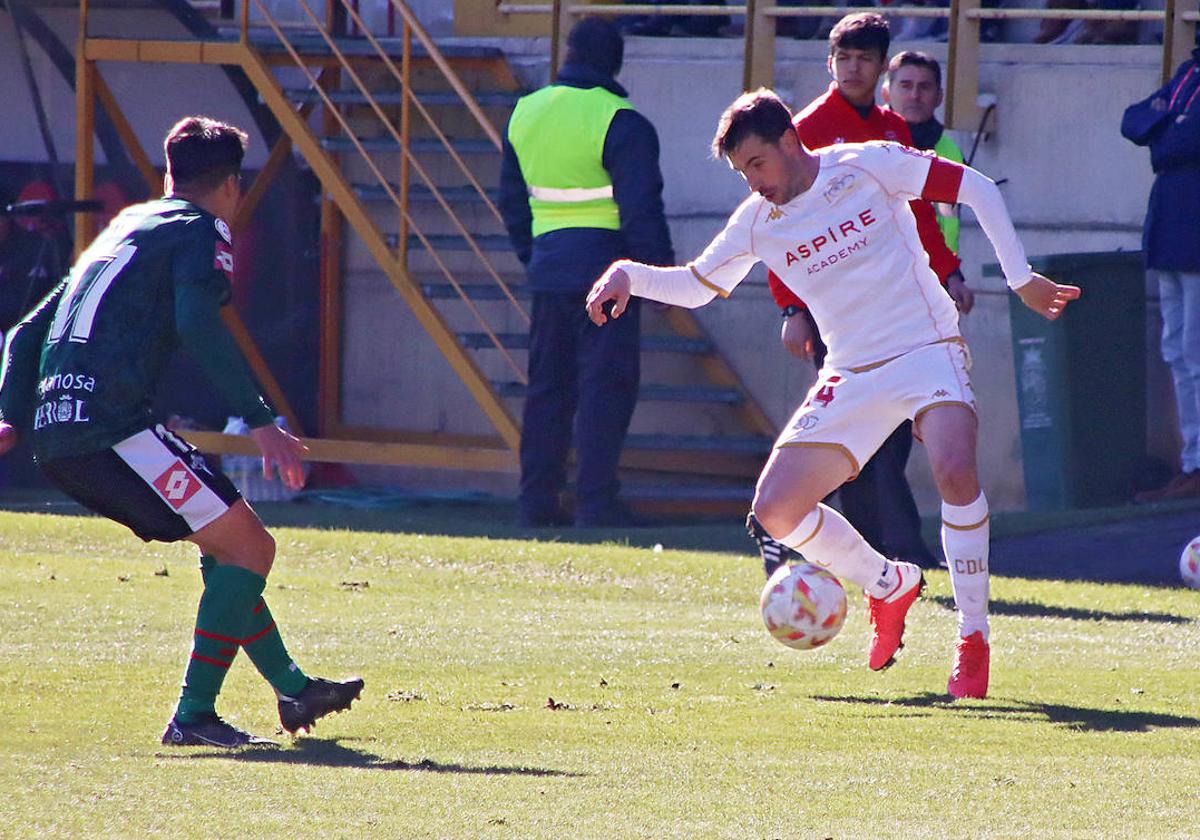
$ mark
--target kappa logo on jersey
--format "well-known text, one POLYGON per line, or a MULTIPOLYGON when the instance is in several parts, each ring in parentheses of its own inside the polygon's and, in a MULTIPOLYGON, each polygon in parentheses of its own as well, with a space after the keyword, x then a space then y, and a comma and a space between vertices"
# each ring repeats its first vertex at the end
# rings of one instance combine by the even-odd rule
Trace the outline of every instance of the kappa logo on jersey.
POLYGON ((772 206, 771 210, 767 213, 766 222, 774 221, 784 217, 786 215, 776 206, 772 206))
POLYGON ((163 499, 175 509, 178 510, 201 489, 201 484, 181 460, 177 458, 174 463, 161 473, 152 483, 163 499))
POLYGON ((949 392, 944 389, 939 389, 933 394, 933 398, 937 398, 948 397, 950 396, 949 392))
POLYGON ((227 275, 232 277, 234 264, 232 251, 226 243, 218 241, 215 246, 214 261, 213 268, 222 270, 227 275))
POLYGON ((917 149, 904 145, 900 145, 893 147, 887 147, 888 152, 893 148, 897 148, 901 153, 917 157, 933 160, 937 160, 938 156, 930 150, 923 150, 917 149))

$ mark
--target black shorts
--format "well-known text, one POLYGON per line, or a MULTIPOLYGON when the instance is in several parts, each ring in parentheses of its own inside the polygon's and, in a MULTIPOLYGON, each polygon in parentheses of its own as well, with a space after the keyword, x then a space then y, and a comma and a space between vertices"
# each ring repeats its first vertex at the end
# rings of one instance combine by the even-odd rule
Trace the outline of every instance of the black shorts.
POLYGON ((40 466, 50 482, 85 507, 128 527, 143 540, 172 542, 187 538, 225 513, 241 496, 231 481, 218 470, 213 470, 198 450, 160 425, 133 435, 106 450, 89 454, 46 460, 40 466))

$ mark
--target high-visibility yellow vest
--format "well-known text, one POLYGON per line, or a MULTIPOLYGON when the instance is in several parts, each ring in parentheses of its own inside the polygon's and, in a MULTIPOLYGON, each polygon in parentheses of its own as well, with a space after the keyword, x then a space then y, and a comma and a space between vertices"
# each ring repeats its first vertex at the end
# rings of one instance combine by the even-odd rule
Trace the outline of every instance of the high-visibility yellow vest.
MULTIPOLYGON (((938 203, 934 205, 938 224, 948 248, 957 255, 959 249, 960 231, 961 223, 957 206, 938 203)), ((939 157, 959 163, 963 163, 964 159, 962 151, 945 130, 932 150, 939 157)))
POLYGON ((601 87, 579 88, 563 85, 552 85, 520 98, 509 121, 508 138, 516 154, 529 191, 533 237, 564 228, 594 228, 619 230, 620 221, 611 178, 602 165, 604 143, 611 121, 618 111, 634 108, 627 100, 601 87))

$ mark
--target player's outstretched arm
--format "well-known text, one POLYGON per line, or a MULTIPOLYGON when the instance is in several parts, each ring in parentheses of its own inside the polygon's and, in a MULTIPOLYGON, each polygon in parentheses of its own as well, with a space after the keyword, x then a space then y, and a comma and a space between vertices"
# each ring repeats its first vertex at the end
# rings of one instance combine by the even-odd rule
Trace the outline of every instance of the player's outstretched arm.
POLYGON ((587 297, 586 308, 590 320, 598 326, 605 324, 610 316, 616 320, 625 310, 631 295, 629 276, 619 263, 614 263, 593 285, 587 297), (606 315, 603 306, 612 300, 610 315, 606 315))
POLYGON ((1055 320, 1060 316, 1068 303, 1080 297, 1081 289, 1075 286, 1059 284, 1040 274, 1032 273, 1030 280, 1014 290, 1026 306, 1049 320, 1055 320))
POLYGON ((295 491, 301 489, 305 482, 301 457, 309 451, 307 446, 297 438, 273 423, 266 425, 251 429, 250 435, 262 454, 264 478, 272 478, 272 467, 277 467, 281 479, 288 488, 295 491))
POLYGON ((1082 292, 1078 287, 1059 284, 1031 270, 1007 209, 994 182, 969 167, 963 167, 959 198, 972 209, 995 250, 1008 284, 1028 307, 1049 320, 1057 319, 1069 302, 1078 298, 1082 292))

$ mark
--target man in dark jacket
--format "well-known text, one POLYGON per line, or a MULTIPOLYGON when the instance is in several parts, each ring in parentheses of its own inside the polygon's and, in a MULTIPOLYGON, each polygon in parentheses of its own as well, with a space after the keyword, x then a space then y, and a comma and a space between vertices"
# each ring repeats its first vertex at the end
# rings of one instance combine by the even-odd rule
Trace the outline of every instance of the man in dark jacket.
POLYGON ((653 264, 672 264, 674 257, 663 209, 658 137, 652 125, 626 100, 627 92, 615 80, 623 59, 623 39, 614 25, 601 18, 585 18, 569 33, 567 59, 554 83, 519 100, 506 132, 499 201, 512 246, 526 267, 533 301, 529 357, 529 384, 524 410, 521 446, 520 523, 529 526, 566 524, 560 501, 572 437, 589 444, 579 448, 574 523, 585 527, 630 524, 632 517, 618 500, 617 464, 637 397, 640 373, 640 321, 637 309, 626 313, 617 330, 599 329, 585 316, 584 301, 592 284, 615 259, 629 258, 653 264))
POLYGON ((1155 176, 1144 225, 1143 250, 1148 274, 1159 283, 1163 329, 1161 341, 1162 356, 1172 371, 1182 440, 1181 471, 1163 487, 1138 494, 1136 501, 1147 502, 1200 496, 1200 237, 1195 226, 1200 210, 1200 48, 1178 69, 1171 81, 1146 99, 1129 107, 1123 116, 1122 134, 1137 145, 1149 146, 1155 176))

